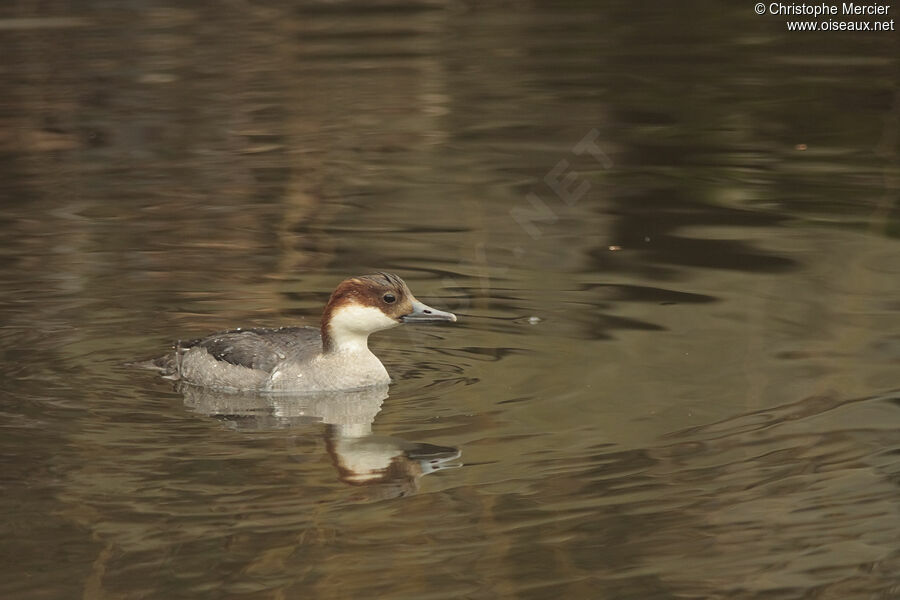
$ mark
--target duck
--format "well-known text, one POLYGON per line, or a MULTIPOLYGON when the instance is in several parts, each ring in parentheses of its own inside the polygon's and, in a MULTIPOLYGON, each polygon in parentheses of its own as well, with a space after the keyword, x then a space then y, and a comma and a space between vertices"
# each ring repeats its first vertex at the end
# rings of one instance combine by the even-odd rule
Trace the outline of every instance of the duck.
POLYGON ((457 322, 456 314, 435 309, 417 300, 403 280, 395 274, 380 272, 345 279, 333 291, 322 314, 320 327, 296 326, 265 328, 234 329, 174 344, 173 351, 144 365, 160 372, 163 377, 189 385, 225 391, 309 393, 359 389, 389 384, 391 379, 384 365, 368 347, 368 335, 404 324, 457 322))

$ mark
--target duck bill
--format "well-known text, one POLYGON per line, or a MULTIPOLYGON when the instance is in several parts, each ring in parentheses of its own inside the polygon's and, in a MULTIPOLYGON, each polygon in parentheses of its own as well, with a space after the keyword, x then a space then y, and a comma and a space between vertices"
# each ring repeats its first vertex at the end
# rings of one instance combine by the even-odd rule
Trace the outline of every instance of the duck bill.
POLYGON ((438 310, 430 307, 416 300, 412 300, 413 311, 410 313, 401 317, 400 320, 405 323, 422 323, 445 322, 457 322, 457 317, 452 313, 438 310))

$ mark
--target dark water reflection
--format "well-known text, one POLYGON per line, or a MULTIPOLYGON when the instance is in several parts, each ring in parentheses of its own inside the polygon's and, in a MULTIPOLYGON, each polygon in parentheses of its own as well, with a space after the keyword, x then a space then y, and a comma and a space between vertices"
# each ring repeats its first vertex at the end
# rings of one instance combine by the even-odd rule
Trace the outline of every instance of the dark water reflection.
POLYGON ((1 596, 12 598, 439 598, 898 598, 900 563, 900 244, 897 34, 793 35, 745 5, 693 1, 649 8, 632 3, 232 2, 199 6, 153 0, 125 3, 91 1, 0 6, 0 233, 0 479, 3 522, 1 596), (461 314, 454 327, 398 329, 371 340, 396 381, 385 394, 356 402, 224 397, 179 390, 122 362, 156 355, 173 340, 238 326, 314 323, 337 280, 377 268, 399 272, 421 299, 461 314))

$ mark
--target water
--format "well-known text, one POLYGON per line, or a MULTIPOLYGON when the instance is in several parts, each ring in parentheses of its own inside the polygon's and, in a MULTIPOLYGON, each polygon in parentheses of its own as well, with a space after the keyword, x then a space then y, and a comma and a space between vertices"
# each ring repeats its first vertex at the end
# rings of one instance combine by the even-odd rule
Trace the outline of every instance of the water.
POLYGON ((0 372, 2 379, 0 596, 8 598, 440 598, 900 598, 900 245, 897 34, 790 34, 778 18, 756 17, 750 5, 694 1, 650 9, 625 3, 471 3, 233 2, 203 7, 149 0, 113 4, 101 0, 33 7, 25 1, 0 9, 0 199, 0 372), (397 271, 424 302, 459 313, 457 325, 393 329, 371 339, 396 382, 384 393, 319 402, 217 396, 181 389, 122 363, 159 354, 174 340, 230 327, 314 323, 331 289, 343 277, 377 270, 397 271))

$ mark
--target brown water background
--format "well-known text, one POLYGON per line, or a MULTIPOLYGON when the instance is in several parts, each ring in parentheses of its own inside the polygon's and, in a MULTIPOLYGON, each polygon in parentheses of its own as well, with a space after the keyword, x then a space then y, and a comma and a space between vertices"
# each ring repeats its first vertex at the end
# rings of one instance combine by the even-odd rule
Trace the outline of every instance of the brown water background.
POLYGON ((754 15, 752 2, 322 2, 17 1, 0 6, 0 502, 0 597, 13 599, 556 598, 900 599, 900 45, 897 33, 788 33, 783 18, 754 15), (347 429, 306 418, 291 399, 250 403, 193 395, 122 363, 162 353, 172 341, 234 326, 315 324, 327 295, 341 278, 378 270, 398 272, 424 302, 459 313, 455 326, 403 328, 373 336, 372 345, 396 380, 386 396, 365 404, 371 444, 400 449, 399 471, 370 486, 351 481, 341 460, 370 452, 348 444, 347 429), (459 449, 453 467, 432 474, 406 455, 414 442, 459 449))

